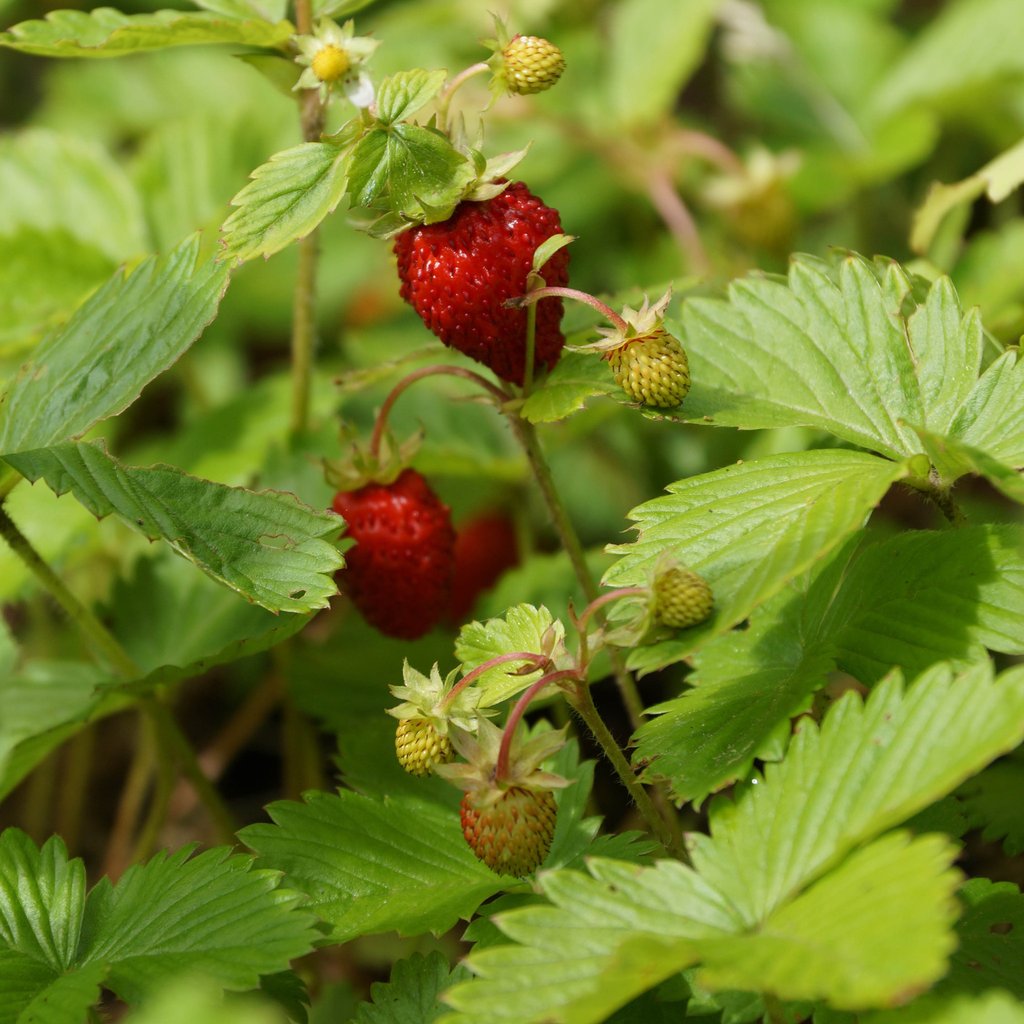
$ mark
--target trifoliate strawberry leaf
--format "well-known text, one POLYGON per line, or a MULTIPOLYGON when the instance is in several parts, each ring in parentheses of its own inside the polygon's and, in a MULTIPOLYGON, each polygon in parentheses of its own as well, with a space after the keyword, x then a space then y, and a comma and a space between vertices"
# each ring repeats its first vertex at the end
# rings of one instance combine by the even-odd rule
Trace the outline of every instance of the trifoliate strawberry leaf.
MULTIPOLYGON (((547 608, 521 604, 508 609, 504 616, 463 626, 456 641, 455 653, 462 665, 462 675, 466 674, 485 662, 502 655, 518 652, 543 654, 550 650, 552 639, 558 645, 564 637, 564 626, 553 618, 547 608)), ((515 670, 529 663, 512 661, 490 668, 472 684, 481 691, 480 706, 491 706, 520 693, 541 676, 540 670, 520 675, 515 670)))
POLYGON ((891 1004, 942 976, 953 941, 954 846, 944 837, 879 836, 1005 749, 1023 729, 1024 670, 1010 670, 994 683, 985 664, 955 680, 947 669, 930 672, 905 691, 896 677, 879 687, 864 705, 853 693, 833 705, 821 728, 804 722, 782 764, 769 766, 764 777, 712 805, 710 837, 690 835, 694 868, 667 859, 648 869, 595 858, 588 863, 589 876, 566 870, 541 874, 539 883, 551 906, 513 910, 494 919, 512 942, 472 952, 467 963, 478 977, 449 991, 444 998, 457 1009, 442 1024, 513 1021, 523 1024, 559 1019, 570 1024, 598 1024, 614 1009, 683 968, 697 963, 704 984, 773 994, 782 999, 824 998, 835 1006, 862 1009, 891 1004), (912 924, 913 941, 891 931, 891 912, 912 924))
POLYGON ((552 422, 562 419, 583 408, 589 398, 599 395, 614 393, 618 388, 605 361, 593 355, 574 352, 564 353, 550 373, 539 382, 519 410, 522 417, 532 423, 552 422))
POLYGON ((379 85, 376 97, 376 116, 383 126, 392 126, 397 122, 410 117, 438 95, 447 77, 447 72, 443 70, 428 71, 418 68, 397 73, 386 78, 379 85))
POLYGON ((1024 896, 1016 886, 1008 882, 995 883, 983 878, 967 880, 959 892, 959 898, 966 908, 956 928, 958 943, 948 974, 938 983, 937 992, 949 997, 959 993, 977 993, 994 988, 1004 989, 1024 1001, 1024 974, 1019 967, 1024 961, 1024 896))
POLYGON ((0 673, 0 800, 6 797, 22 779, 54 749, 90 721, 119 709, 127 699, 101 691, 112 681, 109 675, 91 663, 30 661, 17 673, 0 673))
POLYGON ((152 540, 165 539, 177 553, 194 562, 205 573, 270 611, 306 612, 325 606, 336 590, 332 575, 344 562, 335 542, 342 527, 339 517, 304 506, 292 495, 279 492, 255 492, 200 480, 171 467, 138 468, 121 465, 100 444, 63 444, 7 457, 12 466, 33 482, 41 478, 58 494, 69 491, 98 518, 115 512, 124 522, 152 540))
POLYGON ((1024 853, 1024 802, 1020 798, 1024 790, 1024 751, 1019 750, 989 767, 982 773, 965 783, 956 794, 958 804, 966 819, 968 828, 981 830, 982 838, 987 841, 1001 841, 1005 852, 1012 857, 1024 853))
POLYGON ((251 180, 230 200, 234 209, 222 227, 222 259, 234 265, 260 256, 268 257, 313 231, 323 219, 335 210, 345 193, 348 182, 349 150, 342 145, 323 142, 308 142, 276 154, 252 173, 251 180))
POLYGON ((23 452, 46 447, 81 435, 97 422, 120 412, 136 399, 143 387, 179 359, 213 319, 227 284, 227 269, 210 261, 198 263, 199 239, 193 236, 164 258, 150 257, 126 276, 118 272, 77 310, 68 323, 43 340, 0 397, 0 454, 23 452))
POLYGON ((888 1004, 909 989, 926 986, 942 975, 955 940, 951 927, 958 911, 953 896, 959 881, 958 872, 949 869, 959 850, 945 837, 932 835, 913 839, 902 830, 884 837, 859 850, 793 900, 767 916, 755 933, 701 943, 702 967, 697 977, 706 987, 764 991, 791 999, 825 999, 833 1007, 853 1009, 888 1004), (896 919, 902 923, 897 930, 888 925, 896 919))
POLYGON ((105 878, 89 894, 82 924, 81 961, 110 965, 106 985, 128 1002, 138 1001, 158 983, 182 973, 202 973, 229 989, 257 988, 260 976, 285 969, 291 960, 310 951, 315 937, 312 916, 298 909, 299 896, 278 888, 280 876, 272 871, 254 869, 250 857, 231 855, 227 849, 218 848, 190 857, 190 850, 159 854, 146 863, 130 868, 115 885, 105 878))
POLYGON ((372 984, 370 990, 371 1002, 360 1005, 353 1024, 430 1024, 445 1011, 439 1000, 442 992, 456 982, 464 980, 468 975, 466 968, 460 965, 452 969, 444 955, 435 949, 428 957, 417 953, 407 959, 400 960, 394 965, 389 982, 372 984))
POLYGON ((798 424, 822 429, 855 444, 894 458, 909 456, 922 450, 911 424, 944 433, 976 381, 982 353, 982 329, 976 310, 964 315, 949 279, 935 281, 922 302, 916 302, 914 283, 897 264, 887 264, 880 272, 860 257, 851 254, 836 267, 807 256, 792 261, 787 283, 755 276, 730 285, 728 301, 696 298, 683 303, 683 333, 694 384, 682 411, 686 419, 742 428, 774 427, 798 424))
MULTIPOLYGON (((33 128, 12 134, 0 141, 0 194, 5 198, 0 210, 0 236, 13 236, 20 230, 33 229, 39 233, 69 236, 115 263, 136 257, 148 250, 146 223, 140 199, 127 174, 102 147, 83 138, 33 128)), ((4 242, 5 263, 16 251, 4 242)), ((102 276, 108 278, 113 266, 102 276)))
POLYGON ((709 621, 679 634, 677 638, 635 649, 628 658, 630 666, 647 672, 676 661, 744 619, 758 606, 835 549, 844 539, 862 527, 871 511, 892 484, 907 474, 907 467, 865 454, 837 450, 805 452, 754 460, 668 485, 668 494, 643 504, 630 513, 640 534, 634 543, 610 546, 609 551, 623 556, 604 576, 606 585, 619 587, 649 584, 660 558, 666 553, 707 580, 714 594, 715 608, 709 621))
POLYGON ((278 616, 248 601, 196 571, 194 567, 163 549, 162 554, 137 560, 131 576, 116 581, 110 603, 114 634, 144 674, 127 685, 133 690, 149 689, 160 683, 198 676, 215 666, 267 650, 302 628, 308 620, 303 615, 278 616))
POLYGON ((941 659, 965 666, 983 656, 982 646, 1008 653, 1024 652, 1024 626, 1018 609, 1024 605, 1024 546, 1019 528, 1007 527, 967 527, 955 533, 922 531, 843 551, 813 578, 800 580, 755 613, 747 630, 730 632, 710 642, 696 657, 696 670, 686 681, 695 687, 674 700, 649 709, 657 717, 638 731, 636 757, 649 778, 667 778, 677 798, 697 800, 743 774, 773 729, 798 712, 835 666, 870 685, 896 663, 914 675, 941 659))
POLYGON ((693 865, 728 898, 733 909, 749 925, 763 920, 788 898, 855 848, 934 802, 1024 738, 1024 668, 1011 669, 996 679, 987 660, 956 677, 946 665, 935 666, 905 690, 897 672, 875 688, 865 704, 850 692, 833 705, 820 729, 808 718, 800 721, 783 763, 765 767, 765 778, 741 787, 734 801, 722 799, 711 803, 712 839, 694 838, 693 865))
POLYGON ((158 11, 151 14, 125 14, 107 6, 86 12, 71 10, 52 11, 42 20, 24 21, 0 34, 0 46, 40 56, 108 58, 178 46, 225 43, 261 47, 277 47, 287 42, 295 30, 287 20, 271 24, 261 19, 242 20, 209 12, 158 11))
POLYGON ((361 138, 352 151, 349 179, 352 205, 429 223, 447 219, 477 173, 472 162, 457 150, 445 136, 435 130, 404 122, 372 128, 361 138))
POLYGON ((447 931, 460 918, 468 918, 484 900, 503 889, 509 880, 497 876, 475 858, 462 836, 457 810, 405 796, 375 799, 344 791, 336 795, 314 792, 307 794, 305 803, 279 802, 267 808, 274 825, 249 825, 239 836, 260 855, 260 863, 285 872, 289 886, 308 895, 307 907, 329 925, 331 940, 340 943, 361 935, 397 930, 403 934, 447 931))

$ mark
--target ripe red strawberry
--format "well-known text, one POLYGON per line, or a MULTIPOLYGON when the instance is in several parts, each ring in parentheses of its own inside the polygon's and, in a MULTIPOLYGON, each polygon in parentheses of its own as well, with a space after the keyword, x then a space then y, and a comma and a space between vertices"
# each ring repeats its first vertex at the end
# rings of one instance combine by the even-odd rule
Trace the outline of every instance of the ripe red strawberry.
POLYGON ((472 609, 478 597, 493 586, 505 571, 518 564, 518 546, 514 523, 502 512, 489 512, 472 519, 457 530, 454 553, 454 573, 449 610, 449 620, 460 625, 472 609))
POLYGON ((557 809, 554 795, 550 789, 530 789, 514 787, 507 790, 497 798, 478 804, 479 795, 468 791, 460 803, 460 816, 464 837, 476 856, 496 873, 521 877, 531 874, 543 863, 550 849, 556 825, 557 809))
POLYGON ((347 566, 340 576, 351 598, 368 622, 386 635, 407 639, 419 638, 436 625, 447 608, 453 572, 454 533, 448 511, 418 472, 407 468, 390 484, 370 483, 354 491, 336 493, 333 503, 334 510, 344 517, 356 545, 346 553, 347 566))
MULTIPOLYGON (((496 197, 481 201, 462 201, 447 221, 414 227, 397 236, 394 244, 403 299, 410 303, 430 330, 449 346, 488 366, 501 379, 522 385, 525 367, 526 310, 505 308, 505 300, 524 295, 535 249, 548 238, 562 232, 559 215, 530 192, 522 182, 514 182, 496 197)), ((562 299, 546 298, 537 303, 535 369, 549 369, 558 361, 564 341, 560 328, 562 299)), ((568 252, 564 247, 552 256, 540 272, 548 286, 565 286, 568 282, 568 252)))

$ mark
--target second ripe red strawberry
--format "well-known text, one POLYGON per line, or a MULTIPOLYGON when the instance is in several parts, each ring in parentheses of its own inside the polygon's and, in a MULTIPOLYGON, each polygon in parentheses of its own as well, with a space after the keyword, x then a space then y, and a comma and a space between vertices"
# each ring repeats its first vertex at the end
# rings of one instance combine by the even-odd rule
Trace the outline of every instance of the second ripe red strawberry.
MULTIPOLYGON (((562 231, 559 214, 530 192, 522 182, 514 182, 493 199, 461 202, 447 221, 413 227, 398 236, 394 244, 401 284, 401 296, 411 304, 429 329, 445 343, 489 367, 501 379, 522 385, 525 368, 527 311, 505 307, 506 300, 524 295, 535 249, 544 241, 562 231)), ((561 329, 562 299, 546 298, 537 303, 535 362, 536 370, 549 369, 558 361, 564 341, 561 329)), ((568 251, 563 248, 553 255, 540 271, 547 285, 564 287, 568 282, 568 251)))
POLYGON ((435 626, 447 610, 453 576, 455 538, 449 511, 418 472, 406 468, 391 484, 370 483, 356 490, 336 493, 332 508, 346 519, 348 535, 357 542, 346 554, 347 567, 340 576, 341 583, 366 620, 383 634, 404 639, 417 639, 435 626))

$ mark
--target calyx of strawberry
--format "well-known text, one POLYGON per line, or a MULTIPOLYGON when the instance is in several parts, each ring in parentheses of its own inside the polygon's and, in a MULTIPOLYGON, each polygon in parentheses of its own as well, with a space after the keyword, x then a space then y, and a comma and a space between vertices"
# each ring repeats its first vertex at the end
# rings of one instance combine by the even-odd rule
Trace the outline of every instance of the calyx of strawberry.
POLYGON ((417 432, 400 443, 390 432, 384 432, 376 449, 356 442, 344 426, 341 432, 341 446, 350 448, 347 455, 337 459, 322 459, 322 465, 326 482, 334 489, 345 492, 354 491, 370 483, 386 485, 394 482, 411 463, 423 440, 423 432, 417 432))
POLYGON ((567 728, 536 732, 526 740, 522 728, 516 730, 509 750, 507 766, 498 778, 498 766, 503 736, 503 731, 481 717, 475 737, 466 731, 453 731, 451 738, 454 748, 466 761, 437 766, 436 772, 470 795, 476 807, 481 808, 495 804, 512 788, 536 791, 564 788, 571 783, 563 776, 543 770, 539 767, 565 745, 567 728))
POLYGON ((425 719, 433 724, 439 736, 446 738, 451 730, 454 735, 465 735, 475 732, 483 720, 482 716, 495 713, 493 709, 479 708, 480 691, 470 686, 461 690, 452 697, 448 696, 456 684, 457 668, 442 679, 437 663, 433 664, 429 677, 413 668, 406 659, 403 665, 403 686, 391 685, 388 690, 402 702, 386 712, 399 720, 425 719))
POLYGON ((619 322, 610 327, 597 327, 597 333, 603 336, 600 340, 584 345, 571 347, 573 351, 607 353, 614 351, 634 342, 638 342, 664 329, 665 312, 673 296, 670 288, 653 306, 646 295, 641 306, 637 310, 627 305, 623 308, 619 322))

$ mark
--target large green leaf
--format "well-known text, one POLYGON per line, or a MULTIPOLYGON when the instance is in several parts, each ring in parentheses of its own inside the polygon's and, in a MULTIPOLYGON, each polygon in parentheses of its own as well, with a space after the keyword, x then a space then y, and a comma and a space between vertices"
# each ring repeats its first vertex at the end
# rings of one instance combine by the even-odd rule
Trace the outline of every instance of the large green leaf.
POLYGON ((172 467, 124 467, 96 443, 60 445, 8 457, 9 463, 32 482, 42 478, 58 495, 70 490, 98 518, 115 513, 127 524, 152 540, 165 539, 175 551, 192 561, 206 573, 270 611, 308 612, 325 606, 336 589, 332 574, 344 564, 335 542, 343 524, 338 516, 306 507, 292 495, 278 492, 255 492, 201 480, 172 467))
POLYGON ((209 12, 158 11, 154 13, 127 15, 113 8, 101 7, 90 11, 62 10, 50 12, 45 19, 21 22, 0 35, 0 46, 41 56, 60 57, 114 57, 177 46, 226 43, 263 47, 275 47, 284 44, 295 30, 287 20, 271 24, 260 19, 242 20, 209 12))
POLYGON ((0 455, 43 448, 81 435, 98 421, 116 414, 132 403, 145 385, 175 362, 213 319, 227 284, 227 268, 209 261, 198 263, 199 239, 192 237, 163 259, 149 258, 127 276, 118 273, 78 309, 68 323, 43 341, 0 397, 0 455))
POLYGON ((278 889, 279 876, 266 870, 252 870, 251 858, 231 855, 225 848, 212 850, 190 859, 188 849, 134 866, 115 884, 104 878, 85 899, 85 869, 80 859, 69 860, 63 843, 56 836, 39 849, 22 832, 9 828, 0 838, 0 1011, 2 1024, 26 1024, 38 1020, 60 1024, 80 1022, 96 998, 100 981, 129 1001, 143 999, 176 975, 203 973, 222 988, 256 988, 260 976, 286 969, 290 960, 311 951, 314 935, 311 916, 296 909, 298 897, 278 889))
POLYGON ((268 257, 313 231, 321 221, 337 207, 347 188, 348 150, 331 143, 309 142, 276 154, 252 173, 252 179, 231 201, 235 209, 223 224, 223 258, 237 264, 259 256, 268 257))
POLYGON ((629 661, 634 668, 649 670, 677 661, 709 639, 742 621, 758 606, 821 559, 861 526, 892 483, 906 475, 907 467, 854 451, 809 451, 754 460, 669 485, 667 493, 631 511, 640 535, 634 543, 612 546, 608 549, 623 556, 605 575, 605 584, 618 587, 647 584, 665 552, 706 578, 714 591, 715 609, 711 619, 673 639, 632 651, 629 661))
POLYGON ((755 614, 748 630, 731 632, 710 642, 696 657, 696 671, 686 680, 695 687, 680 697, 649 709, 657 716, 637 733, 636 760, 647 766, 647 777, 667 778, 678 799, 699 799, 745 772, 760 746, 826 682, 827 672, 837 666, 866 684, 875 683, 894 664, 915 675, 941 659, 965 666, 983 656, 982 646, 1005 653, 1024 653, 1024 538, 1017 527, 972 527, 941 533, 922 531, 870 544, 854 554, 848 549, 815 578, 799 581, 755 614))
POLYGON ((290 886, 309 896, 307 906, 331 927, 331 941, 343 942, 361 935, 396 930, 404 934, 447 931, 460 918, 468 918, 484 900, 505 888, 509 880, 497 876, 475 858, 462 837, 457 810, 403 795, 379 800, 344 791, 336 795, 314 792, 307 794, 305 803, 279 802, 268 808, 275 825, 250 825, 240 834, 244 842, 259 854, 261 864, 284 871, 290 886))
MULTIPOLYGON (((114 263, 140 255, 148 249, 146 227, 139 198, 125 173, 101 146, 80 138, 33 128, 0 140, 0 194, 5 198, 0 207, 0 236, 12 236, 21 229, 32 229, 43 234, 64 233, 114 263)), ((5 260, 16 251, 4 242, 5 260)))
POLYGON ((911 279, 894 263, 873 266, 854 254, 834 266, 806 256, 793 259, 787 282, 765 277, 751 277, 730 285, 728 301, 698 298, 683 303, 682 322, 694 384, 682 411, 691 420, 746 428, 773 427, 797 424, 820 428, 852 443, 894 458, 921 452, 921 445, 909 423, 944 432, 976 380, 982 352, 982 328, 976 312, 963 313, 950 280, 941 277, 918 304, 911 279))
POLYGON ((895 677, 877 689, 865 704, 852 693, 835 704, 821 727, 806 721, 781 765, 769 766, 763 778, 712 804, 711 836, 690 835, 693 868, 669 860, 647 869, 596 858, 588 863, 589 876, 569 870, 542 874, 540 884, 551 905, 514 910, 495 919, 512 943, 473 951, 467 962, 478 978, 454 987, 444 998, 459 1011, 442 1019, 447 1024, 560 1021, 566 1024, 598 1024, 614 1009, 683 968, 698 963, 702 985, 769 993, 786 1000, 816 998, 840 1008, 861 1009, 890 1005, 940 978, 955 942, 952 931, 955 847, 944 837, 882 833, 935 799, 1018 740, 1023 729, 1024 671, 1012 670, 994 682, 986 665, 956 679, 947 669, 929 673, 906 691, 895 677), (908 931, 892 930, 892 920, 908 921, 908 931))

